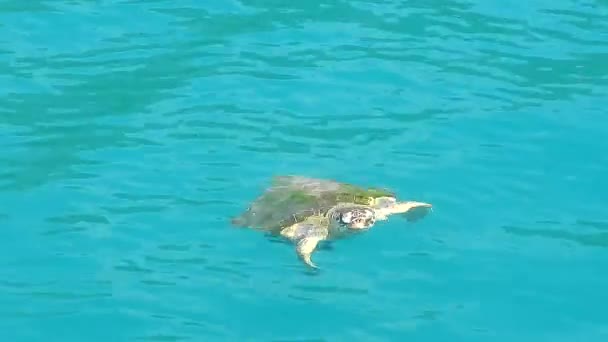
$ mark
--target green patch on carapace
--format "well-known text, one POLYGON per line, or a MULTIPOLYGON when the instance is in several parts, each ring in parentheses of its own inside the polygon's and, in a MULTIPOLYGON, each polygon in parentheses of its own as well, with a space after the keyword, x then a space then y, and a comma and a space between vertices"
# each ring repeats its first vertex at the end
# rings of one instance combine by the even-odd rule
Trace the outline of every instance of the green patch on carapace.
POLYGON ((352 185, 348 184, 345 184, 341 186, 339 193, 340 201, 353 201, 358 204, 367 204, 370 197, 373 198, 382 197, 386 196, 391 197, 395 195, 390 191, 378 188, 367 188, 367 189, 352 185), (350 197, 352 199, 347 199, 350 197), (344 199, 341 198, 344 197, 344 199))

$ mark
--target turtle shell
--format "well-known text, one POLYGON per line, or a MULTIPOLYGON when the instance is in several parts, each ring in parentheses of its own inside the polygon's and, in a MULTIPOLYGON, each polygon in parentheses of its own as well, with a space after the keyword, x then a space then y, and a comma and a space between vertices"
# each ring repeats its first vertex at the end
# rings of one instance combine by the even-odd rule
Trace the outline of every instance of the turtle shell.
POLYGON ((311 215, 322 214, 338 203, 343 202, 362 204, 369 204, 369 197, 390 196, 395 196, 391 191, 377 188, 365 188, 351 184, 338 182, 333 180, 319 179, 301 176, 278 176, 273 178, 271 186, 255 200, 251 204, 247 210, 240 215, 232 219, 232 223, 237 226, 247 227, 271 231, 277 231, 282 228, 304 220, 311 215))

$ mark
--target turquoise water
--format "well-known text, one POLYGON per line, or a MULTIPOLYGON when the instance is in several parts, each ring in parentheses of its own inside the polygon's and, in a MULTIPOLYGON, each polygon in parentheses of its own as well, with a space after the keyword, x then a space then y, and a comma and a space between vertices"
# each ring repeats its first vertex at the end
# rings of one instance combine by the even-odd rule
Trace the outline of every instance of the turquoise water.
POLYGON ((607 290, 608 244, 608 139, 608 4, 604 1, 163 1, 4 1, 0 3, 0 317, 1 341, 347 341, 608 341, 607 290), (290 245, 274 242, 258 232, 232 228, 228 218, 242 210, 277 174, 299 174, 391 188, 405 198, 433 203, 435 211, 415 224, 392 218, 361 237, 333 243, 313 256, 321 271, 313 275, 305 271, 290 245))

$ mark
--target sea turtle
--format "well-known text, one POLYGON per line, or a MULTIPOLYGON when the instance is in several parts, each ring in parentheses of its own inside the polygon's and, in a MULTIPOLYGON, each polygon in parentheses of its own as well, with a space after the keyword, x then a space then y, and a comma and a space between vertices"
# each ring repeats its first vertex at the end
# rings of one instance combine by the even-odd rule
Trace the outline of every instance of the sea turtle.
POLYGON ((385 220, 392 214, 403 214, 414 208, 431 208, 430 204, 421 202, 409 201, 398 202, 393 191, 377 188, 365 188, 351 184, 330 180, 294 175, 274 176, 271 186, 249 206, 247 210, 232 219, 232 224, 239 227, 247 227, 264 231, 274 235, 286 238, 295 244, 297 254, 302 261, 312 268, 317 268, 310 258, 320 241, 343 238, 370 229, 376 221, 385 220))

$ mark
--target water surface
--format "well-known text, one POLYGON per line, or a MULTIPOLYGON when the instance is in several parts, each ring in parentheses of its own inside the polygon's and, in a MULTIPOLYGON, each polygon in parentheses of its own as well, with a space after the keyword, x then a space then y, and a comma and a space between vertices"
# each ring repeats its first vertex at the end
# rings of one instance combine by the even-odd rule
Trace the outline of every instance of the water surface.
POLYGON ((608 337, 608 320, 605 316, 608 256, 607 178, 608 6, 604 1, 318 1, 6 1, 0 3, 0 219, 1 226, 0 317, 3 341, 123 341, 301 340, 437 341, 605 341, 608 337), (232 228, 227 220, 246 206, 276 174, 299 174, 391 188, 404 197, 434 203, 433 214, 413 224, 395 218, 359 238, 339 242, 314 254, 321 273, 306 273, 289 245, 273 242, 257 232, 232 228))

